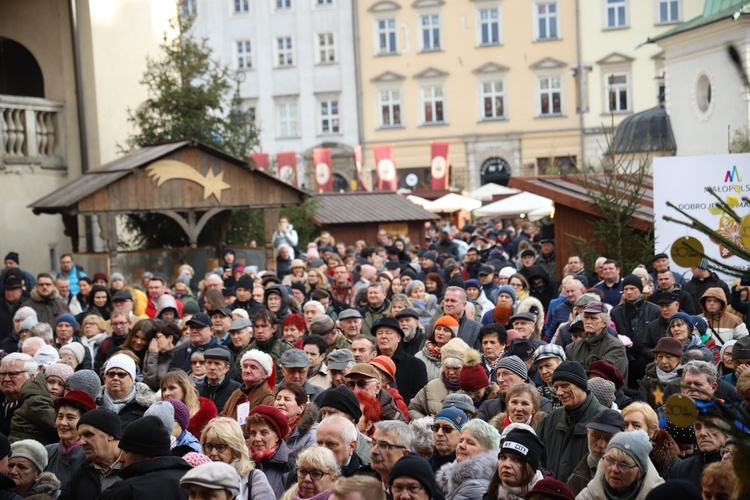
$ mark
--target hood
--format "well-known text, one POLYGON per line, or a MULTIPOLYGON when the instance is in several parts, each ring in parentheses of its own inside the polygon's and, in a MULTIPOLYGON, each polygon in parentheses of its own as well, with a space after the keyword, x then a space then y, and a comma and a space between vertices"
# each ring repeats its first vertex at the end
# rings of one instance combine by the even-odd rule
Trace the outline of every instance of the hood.
MULTIPOLYGON (((267 288, 264 295, 264 299, 266 299, 270 293, 276 293, 282 297, 282 302, 280 310, 276 314, 277 318, 281 322, 289 313, 289 295, 288 291, 286 287, 278 284, 274 284, 267 288)), ((264 300, 264 306, 266 302, 267 304, 267 300, 264 300)))
POLYGON ((531 282, 534 278, 539 278, 544 279, 545 285, 549 285, 550 278, 545 270, 538 264, 533 264, 528 270, 528 277, 529 285, 533 286, 531 282))
POLYGON ((171 294, 165 293, 159 298, 158 302, 157 317, 166 309, 169 308, 174 309, 176 315, 178 312, 178 310, 175 299, 171 294))
POLYGON ((535 313, 537 318, 534 331, 534 337, 539 338, 544 325, 544 309, 542 303, 535 297, 528 296, 519 303, 515 314, 530 312, 535 313))
POLYGON ((469 458, 461 462, 452 462, 445 465, 437 472, 436 477, 437 484, 448 498, 463 482, 473 479, 481 479, 490 480, 497 468, 499 450, 495 449, 469 458))
POLYGON ((305 409, 302 413, 298 422, 295 429, 299 434, 303 434, 310 430, 313 426, 317 424, 318 419, 320 415, 318 408, 313 404, 308 403, 305 407, 305 409))
POLYGON ((706 298, 710 297, 718 300, 722 302, 723 306, 720 313, 724 313, 727 305, 727 299, 725 294, 722 288, 718 287, 713 287, 707 289, 700 299, 700 305, 702 310, 704 314, 706 314, 705 303, 706 298))
POLYGON ((53 498, 56 498, 61 487, 61 483, 57 478, 53 472, 44 472, 32 486, 25 496, 28 497, 32 495, 48 495, 53 498))
POLYGON ((49 398, 51 397, 46 386, 46 379, 44 373, 40 371, 36 376, 31 378, 24 383, 20 391, 22 398, 37 396, 49 398))
POLYGON ((32 289, 30 293, 30 298, 37 302, 50 302, 56 299, 61 299, 59 292, 55 289, 53 289, 52 295, 46 299, 41 297, 36 289, 32 289))

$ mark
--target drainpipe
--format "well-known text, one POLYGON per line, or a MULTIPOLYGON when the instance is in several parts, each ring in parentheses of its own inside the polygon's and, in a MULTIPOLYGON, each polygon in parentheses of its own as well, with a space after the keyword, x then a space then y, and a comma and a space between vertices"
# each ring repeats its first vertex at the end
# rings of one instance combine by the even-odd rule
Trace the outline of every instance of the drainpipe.
POLYGON ((362 191, 361 183, 364 176, 364 165, 365 161, 364 148, 364 132, 363 109, 363 102, 361 76, 360 38, 360 32, 358 24, 358 1, 351 2, 352 8, 352 22, 354 46, 355 82, 355 90, 357 98, 357 110, 358 138, 359 144, 363 149, 362 162, 363 166, 362 169, 363 173, 362 178, 357 175, 358 187, 358 191, 362 191))
POLYGON ((583 82, 584 76, 581 61, 581 57, 580 8, 579 4, 580 0, 576 0, 575 4, 576 14, 576 41, 578 84, 579 112, 580 153, 579 164, 585 170, 586 168, 585 145, 584 103, 584 89, 583 82))

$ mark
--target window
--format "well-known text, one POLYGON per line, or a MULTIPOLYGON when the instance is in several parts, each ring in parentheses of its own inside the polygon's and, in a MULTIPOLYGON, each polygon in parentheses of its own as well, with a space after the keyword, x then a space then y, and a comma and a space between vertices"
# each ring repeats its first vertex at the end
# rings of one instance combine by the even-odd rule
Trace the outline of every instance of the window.
POLYGON ((284 36, 280 37, 276 37, 276 67, 288 67, 293 65, 293 55, 292 38, 289 36, 284 36))
POLYGON ((320 125, 320 134, 332 134, 339 133, 339 110, 338 99, 325 99, 319 101, 320 125))
POLYGON ((556 2, 550 2, 546 3, 537 3, 536 6, 537 30, 537 40, 552 40, 558 38, 558 30, 557 21, 558 11, 556 2))
POLYGON ((422 115, 422 124, 440 124, 445 123, 444 116, 444 90, 442 85, 425 85, 420 88, 420 95, 422 115))
POLYGON ((486 81, 481 83, 482 115, 482 120, 492 120, 505 118, 505 101, 504 80, 494 80, 492 81, 486 81))
POLYGON ((196 4, 196 0, 183 0, 180 5, 182 14, 185 16, 196 16, 197 12, 196 4))
POLYGON ((274 4, 275 10, 287 10, 292 8, 292 0, 273 0, 274 4))
POLYGON ((560 77, 541 77, 537 79, 538 91, 539 116, 552 116, 561 115, 561 81, 560 77))
POLYGON ((286 101, 277 103, 277 112, 278 134, 278 138, 290 138, 298 136, 297 102, 286 101))
POLYGON ((500 43, 500 38, 499 33, 500 29, 499 12, 499 8, 492 8, 488 9, 481 9, 479 12, 480 36, 480 45, 496 45, 500 43))
POLYGON ((380 127, 386 128, 389 127, 397 127, 401 126, 400 109, 401 111, 401 92, 397 89, 383 89, 378 92, 379 105, 380 127))
POLYGON ((679 5, 679 0, 659 0, 658 5, 658 23, 674 23, 679 22, 680 18, 679 5))
POLYGON ((378 35, 378 54, 395 54, 397 50, 396 25, 396 21, 393 17, 388 19, 382 19, 377 21, 378 35))
POLYGON ((317 33, 316 38, 318 52, 317 63, 331 63, 336 61, 336 54, 334 38, 334 34, 330 32, 325 33, 317 33))
POLYGON ((251 0, 233 0, 234 10, 234 14, 245 14, 249 13, 250 6, 249 1, 251 0))
POLYGON ((237 41, 235 46, 236 50, 236 55, 237 69, 248 69, 252 68, 251 47, 251 40, 240 40, 242 41, 237 41))
POLYGON ((607 28, 619 28, 627 26, 626 9, 626 0, 606 0, 607 4, 607 12, 606 10, 607 17, 606 24, 607 28))
POLYGON ((315 5, 318 6, 329 6, 333 5, 333 0, 315 0, 315 5))
POLYGON ((607 103, 606 112, 626 112, 630 110, 629 87, 628 74, 624 73, 618 73, 614 74, 609 74, 605 75, 607 103))
POLYGON ((433 51, 440 50, 441 46, 440 41, 440 16, 436 14, 434 15, 426 15, 420 16, 421 31, 422 37, 422 51, 433 51))

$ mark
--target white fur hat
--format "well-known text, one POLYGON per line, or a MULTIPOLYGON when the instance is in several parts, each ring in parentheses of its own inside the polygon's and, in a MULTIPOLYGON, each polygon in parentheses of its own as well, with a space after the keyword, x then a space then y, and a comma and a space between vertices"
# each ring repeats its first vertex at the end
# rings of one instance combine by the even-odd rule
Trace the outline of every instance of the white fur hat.
POLYGON ((247 360, 251 360, 255 361, 260 364, 264 371, 267 375, 271 375, 273 367, 273 360, 271 356, 261 351, 255 349, 251 349, 244 354, 241 360, 241 364, 242 363, 247 360))

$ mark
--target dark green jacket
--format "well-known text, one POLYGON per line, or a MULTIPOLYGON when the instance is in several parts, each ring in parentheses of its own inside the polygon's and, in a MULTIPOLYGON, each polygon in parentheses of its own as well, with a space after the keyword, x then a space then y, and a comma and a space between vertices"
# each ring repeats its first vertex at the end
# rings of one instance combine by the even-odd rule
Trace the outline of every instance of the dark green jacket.
POLYGON ((39 372, 35 377, 26 381, 21 389, 22 404, 14 413, 11 422, 11 429, 9 441, 13 442, 25 439, 33 439, 45 445, 58 442, 57 432, 54 424, 56 415, 53 405, 53 400, 46 387, 46 379, 43 372, 39 372))

